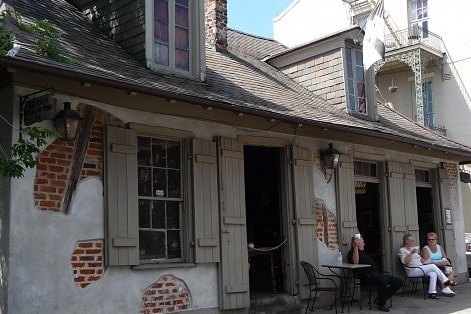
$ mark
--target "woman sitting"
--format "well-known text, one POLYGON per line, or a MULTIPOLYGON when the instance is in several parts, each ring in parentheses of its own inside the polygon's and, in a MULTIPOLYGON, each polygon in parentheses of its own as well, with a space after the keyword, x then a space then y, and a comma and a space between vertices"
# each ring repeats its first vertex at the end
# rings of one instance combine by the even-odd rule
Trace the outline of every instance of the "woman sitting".
POLYGON ((432 232, 427 234, 427 239, 428 245, 424 246, 421 251, 422 259, 428 264, 433 264, 437 265, 440 270, 447 276, 450 281, 450 286, 455 286, 458 284, 455 280, 455 275, 453 271, 449 271, 446 266, 451 266, 450 262, 444 250, 437 242, 438 237, 436 233, 432 232))
POLYGON ((413 267, 415 268, 406 268, 409 277, 420 277, 424 274, 429 277, 429 281, 428 294, 430 299, 439 299, 436 288, 437 282, 437 278, 440 282, 442 287, 442 292, 444 296, 453 296, 456 294, 449 288, 450 282, 440 269, 434 264, 428 264, 424 265, 420 255, 419 254, 419 247, 414 245, 414 238, 409 234, 405 234, 403 237, 403 244, 399 250, 398 255, 402 263, 407 266, 413 267))

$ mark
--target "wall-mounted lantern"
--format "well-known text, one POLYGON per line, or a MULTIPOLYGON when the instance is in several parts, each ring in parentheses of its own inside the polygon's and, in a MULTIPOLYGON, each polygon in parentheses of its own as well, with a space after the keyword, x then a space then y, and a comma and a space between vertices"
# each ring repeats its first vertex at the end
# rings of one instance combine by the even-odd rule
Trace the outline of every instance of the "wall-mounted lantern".
POLYGON ((73 141, 76 138, 80 123, 82 119, 79 114, 75 111, 71 109, 71 102, 64 102, 64 109, 57 113, 54 119, 54 124, 56 128, 60 134, 60 139, 69 141, 73 141))
POLYGON ((320 151, 321 163, 321 170, 322 170, 327 181, 327 183, 329 183, 332 177, 333 170, 338 168, 339 161, 341 153, 336 149, 334 148, 332 143, 328 143, 328 147, 326 150, 322 150, 320 151), (327 174, 327 170, 330 170, 329 175, 327 174))

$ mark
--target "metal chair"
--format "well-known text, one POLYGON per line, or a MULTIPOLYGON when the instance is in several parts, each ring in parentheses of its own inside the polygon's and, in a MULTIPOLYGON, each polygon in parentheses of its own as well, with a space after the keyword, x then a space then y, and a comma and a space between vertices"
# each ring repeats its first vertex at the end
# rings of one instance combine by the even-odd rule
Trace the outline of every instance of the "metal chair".
POLYGON ((335 280, 328 277, 332 277, 336 278, 336 276, 323 274, 312 265, 309 262, 301 261, 300 263, 304 270, 309 284, 309 296, 307 304, 305 314, 308 311, 311 299, 312 293, 314 292, 313 300, 310 311, 313 311, 314 307, 315 300, 317 296, 317 291, 334 292, 334 300, 331 305, 330 310, 334 304, 335 308, 335 313, 337 313, 337 285, 335 280), (329 283, 329 285, 321 285, 322 282, 329 283))
POLYGON ((400 261, 404 276, 403 288, 402 290, 401 297, 402 295, 403 297, 405 289, 406 283, 408 280, 411 287, 411 294, 415 294, 418 290, 418 285, 420 281, 422 284, 423 296, 424 294, 424 299, 427 299, 427 291, 429 280, 429 278, 421 268, 417 266, 408 266, 402 263, 401 259, 400 261), (420 269, 422 276, 409 276, 408 274, 408 270, 415 269, 420 269))

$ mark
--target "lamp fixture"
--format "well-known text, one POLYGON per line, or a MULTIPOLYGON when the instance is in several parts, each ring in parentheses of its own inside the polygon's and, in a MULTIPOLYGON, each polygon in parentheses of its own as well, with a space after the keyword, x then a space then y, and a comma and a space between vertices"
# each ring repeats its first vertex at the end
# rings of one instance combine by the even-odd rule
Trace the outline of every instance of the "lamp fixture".
POLYGON ((320 151, 321 163, 321 169, 328 183, 330 182, 333 174, 333 170, 338 168, 339 159, 341 154, 338 150, 334 148, 332 143, 328 143, 328 147, 326 150, 322 150, 320 151), (330 170, 328 175, 327 169, 328 170, 330 170))
POLYGON ((392 76, 391 78, 391 84, 388 89, 389 89, 390 92, 393 93, 397 91, 398 88, 395 84, 394 86, 394 80, 392 76))
POLYGON ((64 102, 64 109, 59 112, 54 118, 54 124, 56 128, 60 134, 60 139, 68 141, 72 141, 76 138, 80 123, 82 119, 79 114, 75 111, 71 109, 71 102, 64 102))

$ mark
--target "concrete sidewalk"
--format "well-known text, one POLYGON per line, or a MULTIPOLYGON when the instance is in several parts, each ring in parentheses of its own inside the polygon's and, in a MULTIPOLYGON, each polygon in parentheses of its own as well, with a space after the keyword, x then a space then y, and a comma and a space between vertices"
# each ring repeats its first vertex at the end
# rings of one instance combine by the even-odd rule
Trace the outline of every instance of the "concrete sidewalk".
MULTIPOLYGON (((392 300, 393 305, 389 313, 409 313, 413 312, 418 313, 436 314, 455 313, 471 313, 471 283, 465 283, 452 288, 457 294, 453 297, 446 297, 440 296, 439 300, 428 299, 424 300, 422 291, 417 292, 415 295, 405 295, 402 297, 400 295, 395 295, 392 300)), ((372 310, 369 310, 366 297, 361 303, 364 310, 359 310, 359 305, 354 303, 350 308, 350 313, 369 313, 373 314, 380 313, 385 313, 378 310, 374 304, 372 310)), ((330 310, 316 309, 312 312, 307 313, 335 313, 334 309, 330 310)), ((348 314, 346 306, 344 307, 344 312, 348 314)), ((338 312, 341 313, 341 308, 338 308, 338 312)), ((389 307, 389 300, 387 304, 389 307)))

